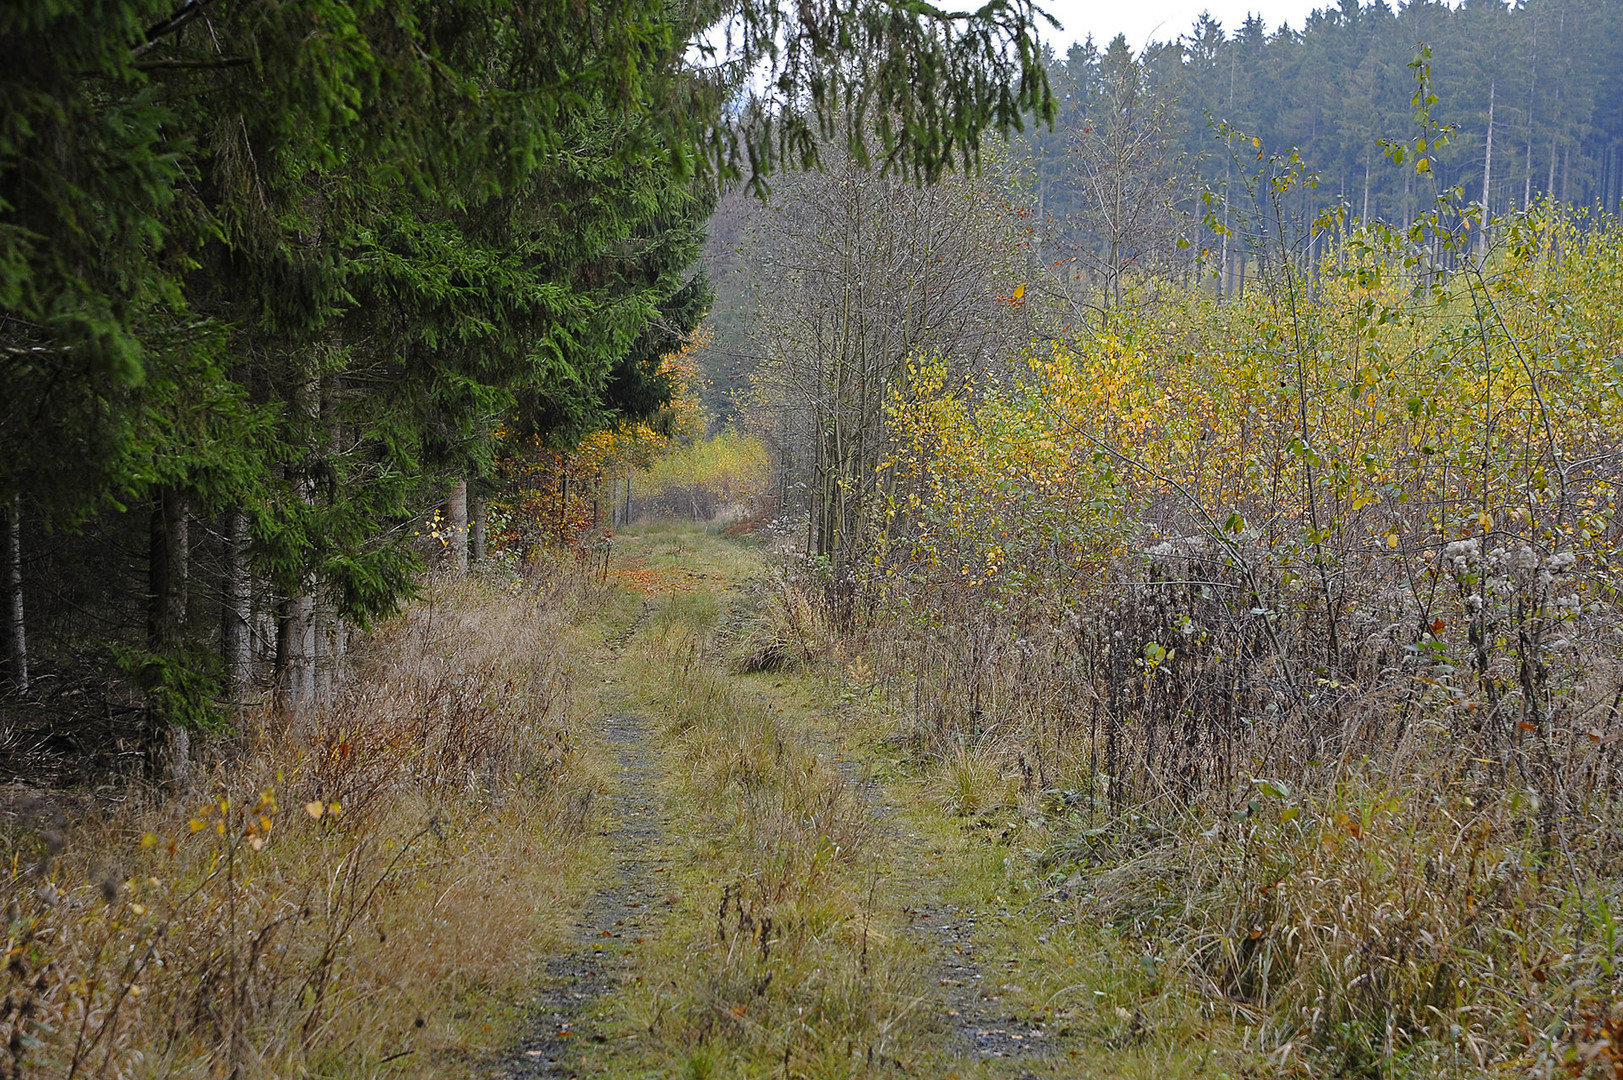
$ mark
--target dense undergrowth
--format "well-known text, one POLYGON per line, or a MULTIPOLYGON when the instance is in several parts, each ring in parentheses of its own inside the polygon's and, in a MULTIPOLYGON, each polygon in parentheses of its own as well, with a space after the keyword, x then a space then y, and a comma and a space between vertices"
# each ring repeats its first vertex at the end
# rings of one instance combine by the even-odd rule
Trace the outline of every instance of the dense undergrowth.
POLYGON ((571 574, 428 581, 422 598, 364 642, 353 674, 332 704, 292 720, 267 717, 260 728, 209 747, 214 766, 188 791, 9 792, 12 823, 4 833, 9 909, 3 1023, 8 1074, 57 1076, 368 1075, 386 1067, 420 1073, 502 1040, 503 995, 529 982, 531 960, 564 934, 560 916, 597 863, 591 838, 599 770, 580 745, 571 698, 572 621, 591 608, 591 592, 571 574))
POLYGON ((926 359, 892 401, 887 511, 874 524, 860 581, 827 589, 835 610, 808 610, 816 576, 783 579, 749 663, 767 665, 855 655, 908 746, 931 767, 940 804, 970 817, 1002 816, 1027 881, 1077 924, 1097 925, 1141 950, 1153 987, 1148 1011, 1190 1007, 1235 1016, 1279 1070, 1325 1075, 1613 1075, 1623 1011, 1616 929, 1623 912, 1619 701, 1623 691, 1616 493, 1623 436, 1623 229, 1536 213, 1516 222, 1503 251, 1445 277, 1421 271, 1402 235, 1357 233, 1312 275, 1286 266, 1237 303, 1193 294, 1116 318, 1107 332, 1035 355, 1024 375, 960 392, 926 359))

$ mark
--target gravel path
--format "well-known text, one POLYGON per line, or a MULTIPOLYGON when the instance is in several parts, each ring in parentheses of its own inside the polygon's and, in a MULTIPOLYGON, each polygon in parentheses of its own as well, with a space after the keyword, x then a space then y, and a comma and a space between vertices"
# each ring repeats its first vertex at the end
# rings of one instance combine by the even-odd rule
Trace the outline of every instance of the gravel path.
MULTIPOLYGON (((908 934, 927 947, 928 964, 936 989, 931 1011, 958 1059, 995 1066, 999 1062, 1046 1057, 1058 1049, 1048 1030, 1013 1012, 1004 1003, 1004 984, 995 972, 988 974, 976 958, 975 932, 981 915, 920 899, 903 908, 908 934)), ((893 815, 885 784, 872 776, 868 764, 852 758, 848 752, 833 753, 834 764, 848 783, 861 793, 898 866, 914 868, 927 879, 938 873, 923 851, 923 839, 893 815)), ((908 891, 920 897, 940 894, 940 882, 924 881, 922 889, 908 891)))
MULTIPOLYGON (((626 983, 641 943, 660 932, 674 897, 666 894, 661 876, 668 843, 666 812, 655 781, 659 759, 647 720, 621 711, 603 721, 602 744, 614 754, 619 768, 610 788, 604 835, 611 840, 613 866, 579 915, 575 938, 568 950, 547 961, 536 989, 531 1033, 487 1075, 504 1080, 602 1075, 588 1065, 614 1056, 591 1046, 619 1036, 610 1024, 616 1015, 608 998, 626 983)), ((907 937, 922 947, 926 984, 919 987, 941 1061, 967 1076, 1026 1079, 1035 1073, 1056 1074, 1069 1047, 1019 1010, 1008 972, 977 943, 984 920, 1001 918, 1003 911, 961 909, 944 899, 953 893, 950 870, 927 850, 928 844, 894 804, 908 794, 873 776, 872 768, 827 733, 802 728, 798 735, 808 738, 862 798, 888 853, 877 890, 901 917, 907 937)), ((603 643, 610 653, 619 653, 650 616, 647 602, 632 623, 603 643)), ((774 695, 765 693, 759 702, 763 709, 777 708, 774 695)))
POLYGON ((612 809, 606 832, 612 839, 615 870, 610 883, 592 897, 579 918, 574 949, 547 962, 537 993, 534 1032, 491 1075, 496 1078, 576 1077, 582 1060, 581 1043, 605 1041, 606 1036, 598 1030, 598 1000, 617 986, 636 946, 657 931, 667 899, 659 889, 660 857, 665 833, 661 804, 655 792, 654 758, 643 719, 629 715, 613 715, 604 723, 603 740, 616 754, 619 770, 609 797, 612 809))

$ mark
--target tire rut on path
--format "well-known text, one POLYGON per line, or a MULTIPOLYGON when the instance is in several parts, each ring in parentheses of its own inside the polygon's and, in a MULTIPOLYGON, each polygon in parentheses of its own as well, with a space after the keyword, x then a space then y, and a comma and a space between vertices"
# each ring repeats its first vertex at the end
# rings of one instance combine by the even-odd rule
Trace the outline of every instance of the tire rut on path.
POLYGON ((633 715, 613 714, 603 724, 603 740, 616 756, 619 771, 609 795, 613 811, 605 832, 612 838, 614 870, 610 883, 593 895, 579 916, 574 948, 547 961, 534 1003, 535 1029, 490 1076, 509 1080, 580 1076, 583 1043, 606 1041, 593 1007, 618 986, 636 945, 656 930, 667 898, 659 891, 657 859, 665 833, 662 804, 656 793, 654 755, 649 746, 645 720, 633 715))
POLYGON ((1056 1040, 1043 1024, 1035 1024, 1003 1004, 1005 987, 996 973, 988 975, 974 956, 978 917, 953 905, 918 904, 907 908, 910 934, 932 947, 934 975, 946 1008, 945 1017, 963 1054, 988 1062, 999 1059, 1013 1061, 1051 1056, 1056 1040))
MULTIPOLYGON (((1005 986, 997 974, 988 975, 974 956, 978 919, 1002 915, 966 912, 951 904, 940 904, 920 898, 902 908, 908 934, 928 949, 928 965, 932 981, 933 1014, 960 1058, 977 1060, 989 1065, 1050 1056, 1058 1047, 1050 1032, 1041 1023, 1035 1025, 1003 1004, 1005 986)), ((873 776, 868 762, 853 758, 845 748, 829 754, 841 777, 862 796, 877 829, 894 851, 907 853, 897 862, 919 868, 919 873, 926 878, 933 876, 921 851, 922 838, 893 816, 888 785, 873 776)))

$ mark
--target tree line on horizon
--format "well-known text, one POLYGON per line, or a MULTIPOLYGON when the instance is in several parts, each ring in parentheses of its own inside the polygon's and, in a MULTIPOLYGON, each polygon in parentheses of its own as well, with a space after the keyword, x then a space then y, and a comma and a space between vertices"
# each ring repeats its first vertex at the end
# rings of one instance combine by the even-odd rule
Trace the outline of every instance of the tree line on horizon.
MULTIPOLYGON (((1203 13, 1184 34, 1135 49, 1122 34, 1101 46, 1090 37, 1060 53, 1045 45, 1043 56, 1056 106, 1054 124, 1029 123, 991 163, 986 210, 1007 213, 1034 289, 1052 294, 1074 328, 1096 324, 1125 293, 1151 294, 1165 282, 1196 283, 1222 297, 1242 292, 1271 252, 1291 251, 1307 260, 1332 248, 1318 219, 1346 227, 1363 218, 1407 231, 1434 207, 1439 191, 1462 205, 1486 201, 1490 220, 1547 201, 1615 214, 1623 198, 1623 6, 1608 0, 1471 0, 1463 4, 1347 0, 1312 12, 1299 28, 1270 28, 1256 15, 1230 27, 1203 13), (1446 135, 1444 145, 1427 147, 1429 175, 1391 157, 1426 133, 1446 135), (1283 169, 1301 174, 1286 196, 1270 190, 1270 179, 1283 169)), ((746 414, 755 372, 771 359, 761 343, 763 296, 776 295, 780 281, 751 268, 775 258, 761 222, 804 196, 806 188, 790 186, 774 192, 775 212, 738 193, 723 197, 711 222, 706 263, 717 294, 710 320, 714 341, 701 352, 704 405, 722 423, 746 414)), ((1464 249, 1424 253, 1441 266, 1464 249)))
POLYGON ((1427 0, 1398 4, 1343 0, 1312 13, 1297 30, 1285 25, 1271 31, 1255 14, 1232 28, 1203 13, 1183 35, 1134 50, 1122 35, 1101 47, 1090 38, 1046 59, 1057 102, 1057 124, 1019 139, 1031 154, 1032 192, 1055 256, 1074 246, 1108 259, 1112 231, 1126 232, 1119 255, 1167 267, 1203 259, 1203 270, 1223 288, 1235 286, 1247 241, 1265 247, 1242 223, 1242 203, 1253 201, 1268 158, 1295 153, 1316 184, 1299 188, 1286 210, 1305 223, 1326 209, 1407 228, 1432 205, 1433 188, 1411 168, 1393 166, 1388 150, 1418 134, 1417 106, 1451 131, 1446 145, 1430 155, 1437 188, 1460 188, 1466 201, 1484 202, 1490 217, 1525 209, 1543 199, 1615 213, 1623 196, 1623 6, 1607 0, 1471 0, 1458 6, 1427 0), (1136 223, 1108 205, 1111 199, 1146 202, 1136 223), (1427 75, 1426 101, 1416 101, 1418 69, 1427 75))

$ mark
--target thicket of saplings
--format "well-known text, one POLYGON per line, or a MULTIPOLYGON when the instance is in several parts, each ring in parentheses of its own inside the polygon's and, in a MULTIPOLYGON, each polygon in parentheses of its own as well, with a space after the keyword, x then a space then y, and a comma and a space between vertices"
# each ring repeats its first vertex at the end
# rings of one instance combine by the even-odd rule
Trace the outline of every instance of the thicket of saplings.
POLYGON ((916 747, 937 761, 956 810, 1029 820, 1042 850, 1027 867, 1059 911, 1138 945, 1161 993, 1249 1024, 1265 1049, 1315 1048, 1331 1069, 1379 1074, 1542 1064, 1552 1070, 1612 1067, 1623 1019, 1618 969, 1623 675, 1616 501, 1623 425, 1623 228, 1543 210, 1506 227, 1486 260, 1461 250, 1452 274, 1433 274, 1406 233, 1355 232, 1310 272, 1282 260, 1237 301, 1194 290, 1116 313, 1100 334, 1036 352, 1026 373, 958 392, 927 362, 893 403, 890 501, 871 545, 854 635, 916 747), (1014 775, 1022 795, 999 806, 997 778, 1014 775))
POLYGON ((770 468, 768 453, 759 440, 726 427, 709 438, 697 438, 654 460, 648 468, 634 475, 629 514, 631 520, 667 519, 707 522, 757 512, 761 495, 769 488, 770 468))
POLYGON ((431 1069, 435 1052, 487 1043, 498 1028, 468 993, 526 984, 533 954, 566 932, 557 920, 580 876, 596 778, 574 739, 566 670, 571 619, 588 594, 575 573, 503 578, 493 572, 478 579, 441 578, 403 614, 364 640, 334 698, 300 715, 247 717, 239 734, 215 740, 205 756, 216 763, 182 793, 132 789, 36 794, 20 804, 0 839, 10 868, 0 1066, 13 1076, 283 1076, 392 1067, 431 1069))

